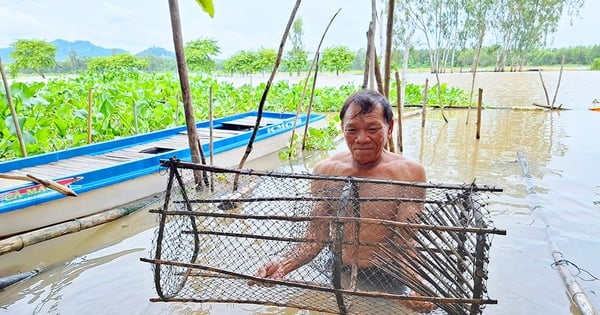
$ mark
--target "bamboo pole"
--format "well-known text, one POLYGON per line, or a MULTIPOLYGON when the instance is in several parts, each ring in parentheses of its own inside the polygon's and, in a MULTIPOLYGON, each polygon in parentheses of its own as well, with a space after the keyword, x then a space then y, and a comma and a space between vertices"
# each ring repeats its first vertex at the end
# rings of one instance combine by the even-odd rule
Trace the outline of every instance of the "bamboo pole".
POLYGON ((90 89, 88 93, 88 103, 87 124, 87 129, 88 133, 87 142, 88 144, 92 143, 92 111, 93 105, 92 107, 93 97, 93 89, 90 89))
POLYGON ((65 195, 70 196, 76 197, 78 195, 74 191, 67 187, 61 184, 49 179, 43 179, 30 174, 23 175, 19 175, 7 174, 0 173, 0 178, 15 180, 28 181, 40 184, 46 187, 54 190, 65 195))
POLYGON ((288 157, 291 158, 293 142, 294 137, 299 114, 304 100, 308 82, 310 78, 311 73, 314 67, 315 71, 313 85, 311 93, 311 99, 308 110, 307 119, 304 130, 304 136, 302 144, 302 151, 305 147, 305 141, 310 119, 310 114, 312 106, 312 98, 313 100, 315 86, 318 73, 318 64, 319 60, 320 48, 329 29, 333 21, 341 10, 342 9, 338 9, 338 11, 333 15, 323 33, 319 42, 305 81, 301 98, 297 106, 296 115, 297 115, 293 125, 291 137, 290 136, 289 152, 288 157))
MULTIPOLYGON (((285 29, 280 42, 277 57, 273 68, 270 76, 266 84, 259 104, 256 122, 252 133, 248 143, 244 154, 239 164, 238 168, 242 169, 246 161, 253 148, 253 143, 255 139, 259 129, 265 102, 269 91, 282 59, 283 52, 286 41, 288 37, 289 31, 295 18, 295 16, 301 2, 301 0, 297 0, 293 8, 289 18, 285 29)), ((234 190, 237 189, 238 178, 236 177, 234 181, 234 190)))
POLYGON ((551 104, 549 104, 551 107, 551 109, 554 109, 554 104, 555 106, 556 99, 560 85, 565 61, 565 55, 563 55, 562 58, 561 62, 561 66, 559 74, 559 76, 553 99, 551 104))
MULTIPOLYGON (((199 144, 199 139, 197 133, 195 121, 187 68, 184 51, 178 3, 178 0, 169 0, 170 15, 177 66, 182 94, 187 131, 188 137, 188 141, 192 162, 196 163, 200 163, 202 154, 202 148, 199 144)), ((194 172, 195 183, 201 184, 202 174, 194 172)))
POLYGON ((403 152, 402 125, 403 121, 402 110, 402 83, 399 76, 399 74, 396 70, 395 75, 397 86, 397 123, 398 127, 397 134, 397 143, 399 153, 403 152))
MULTIPOLYGON (((319 65, 318 60, 319 62, 319 54, 317 54, 315 69, 315 72, 312 84, 310 97, 306 121, 304 128, 302 143, 301 150, 305 150, 306 146, 306 140, 307 140, 310 117, 312 111, 312 107, 314 98, 314 94, 316 86, 317 77, 319 65)), ((290 149, 290 153, 291 155, 291 151, 290 149)), ((297 116, 296 121, 298 118, 297 116)), ((291 131, 294 132, 294 130, 291 131)), ((291 149, 291 144, 290 147, 291 149)))
MULTIPOLYGON (((551 231, 551 227, 546 221, 545 217, 541 215, 539 211, 534 212, 538 213, 538 217, 542 220, 547 237, 550 244, 551 253, 555 262, 553 265, 556 266, 559 272, 571 300, 583 315, 597 315, 585 292, 580 286, 565 265, 565 261, 554 240, 551 231)), ((518 161, 522 169, 524 180, 528 190, 528 197, 533 198, 532 205, 535 208, 540 207, 540 203, 532 183, 527 160, 525 156, 522 152, 518 151, 517 153, 518 161)))
POLYGON ((373 29, 373 22, 370 22, 368 30, 366 36, 367 34, 367 46, 365 60, 363 78, 362 89, 367 89, 369 81, 370 66, 371 54, 373 54, 371 44, 372 39, 374 30, 373 29))
POLYGON ((388 3, 387 19, 386 42, 385 60, 384 65, 385 65, 384 70, 384 87, 385 96, 389 97, 390 82, 391 60, 391 54, 393 30, 394 8, 396 0, 389 0, 388 3))
POLYGON ((540 70, 538 69, 537 71, 543 88, 546 100, 546 104, 550 105, 550 102, 547 89, 540 70))
POLYGON ((426 115, 426 110, 428 99, 428 79, 426 79, 425 82, 423 94, 422 116, 422 120, 421 127, 423 128, 425 127, 426 115))
POLYGON ((12 96, 11 98, 10 90, 3 66, 1 58, 0 59, 0 73, 2 77, 3 82, 6 93, 7 101, 9 105, 18 141, 20 145, 22 156, 25 157, 27 156, 27 153, 18 119, 14 105, 12 101, 12 96))
POLYGON ((477 117, 477 124, 476 139, 480 139, 481 123, 482 103, 483 89, 481 88, 479 88, 478 93, 478 98, 477 117))
POLYGON ((58 224, 26 233, 0 240, 0 256, 10 252, 22 250, 25 247, 58 237, 64 235, 73 233, 106 223, 113 221, 132 213, 149 204, 147 203, 141 203, 133 207, 123 207, 104 212, 94 215, 58 224))

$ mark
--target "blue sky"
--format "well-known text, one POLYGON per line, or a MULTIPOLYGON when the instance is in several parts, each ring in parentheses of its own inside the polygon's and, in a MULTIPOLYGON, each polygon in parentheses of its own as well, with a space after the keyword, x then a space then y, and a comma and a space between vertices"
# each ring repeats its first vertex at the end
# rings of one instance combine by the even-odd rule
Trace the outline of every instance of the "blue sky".
MULTIPOLYGON (((0 5, 0 47, 7 47, 17 39, 39 39, 50 41, 60 38, 67 40, 86 40, 106 48, 122 48, 135 53, 152 46, 158 46, 171 50, 173 46, 168 4, 168 0, 108 0, 92 1, 70 0, 1 0, 0 5)), ((295 0, 215 0, 215 17, 210 19, 193 0, 179 0, 184 41, 202 38, 215 38, 222 50, 221 57, 227 57, 241 49, 254 50, 262 47, 277 49, 285 26, 295 0)), ((328 22, 337 10, 341 9, 326 36, 323 46, 345 45, 354 50, 364 46, 366 42, 366 32, 370 18, 370 0, 303 0, 297 15, 303 19, 304 43, 308 49, 314 51, 328 22)), ((572 27, 566 20, 562 21, 552 47, 600 44, 600 20, 596 17, 600 9, 600 0, 587 0, 580 17, 576 18, 572 27)))

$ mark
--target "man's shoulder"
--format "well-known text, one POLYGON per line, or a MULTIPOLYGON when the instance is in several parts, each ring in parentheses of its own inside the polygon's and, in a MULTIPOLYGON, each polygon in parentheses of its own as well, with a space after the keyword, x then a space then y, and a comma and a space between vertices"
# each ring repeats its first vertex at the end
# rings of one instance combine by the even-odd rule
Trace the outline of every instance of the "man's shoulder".
POLYGON ((389 158, 387 164, 386 170, 390 172, 393 177, 398 180, 413 181, 425 181, 426 179, 425 170, 422 164, 418 162, 397 154, 392 153, 389 158))
POLYGON ((313 170, 313 173, 322 174, 337 175, 338 168, 346 162, 349 158, 349 154, 345 152, 339 152, 321 161, 317 164, 313 170))

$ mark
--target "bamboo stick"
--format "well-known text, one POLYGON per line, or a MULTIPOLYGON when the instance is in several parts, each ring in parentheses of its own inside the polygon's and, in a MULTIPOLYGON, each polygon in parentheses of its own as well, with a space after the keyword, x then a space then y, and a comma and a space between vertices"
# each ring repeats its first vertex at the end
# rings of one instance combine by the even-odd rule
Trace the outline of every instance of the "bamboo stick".
MULTIPOLYGON (((285 280, 279 280, 257 277, 199 264, 195 263, 189 263, 159 259, 140 258, 140 261, 158 265, 165 265, 203 270, 219 273, 226 275, 249 280, 260 283, 275 285, 282 285, 299 288, 332 293, 338 291, 347 295, 382 298, 389 299, 393 299, 405 301, 414 301, 438 303, 464 303, 487 304, 497 304, 497 300, 485 300, 457 298, 447 298, 423 296, 409 296, 392 294, 380 292, 366 291, 355 291, 342 289, 338 290, 328 287, 320 285, 308 284, 301 282, 285 280)), ((179 299, 172 299, 174 301, 179 299)), ((165 301, 161 299, 160 301, 165 301)))
POLYGON ((136 207, 124 207, 104 212, 94 215, 69 221, 15 236, 0 240, 0 255, 15 251, 19 251, 25 247, 58 237, 64 235, 73 233, 99 225, 113 221, 131 213, 141 208, 142 206, 136 207))
POLYGON ((199 217, 220 217, 240 219, 267 220, 277 220, 295 222, 300 222, 317 220, 322 221, 339 221, 345 223, 355 223, 359 222, 362 224, 391 226, 414 229, 434 230, 458 232, 465 232, 481 234, 486 234, 507 235, 505 230, 468 227, 452 226, 445 226, 421 224, 379 219, 346 217, 322 216, 297 216, 275 215, 251 215, 231 213, 202 212, 194 211, 167 211, 157 209, 148 211, 152 213, 168 215, 190 216, 199 217))
POLYGON ((93 101, 93 89, 90 89, 88 93, 88 103, 87 124, 87 129, 88 133, 87 142, 88 144, 92 143, 92 117, 93 111, 92 113, 93 107, 92 105, 93 101))
MULTIPOLYGON (((187 67, 184 50, 178 2, 177 0, 169 0, 170 19, 171 23, 174 46, 176 56, 177 66, 183 103, 185 119, 191 158, 193 163, 200 163, 202 157, 204 156, 202 152, 202 146, 198 144, 200 141, 197 134, 195 121, 187 67)), ((199 172, 194 172, 195 183, 199 186, 202 184, 202 174, 199 172)))
POLYGON ((388 0, 387 16, 386 43, 385 51, 384 70, 384 79, 383 88, 385 93, 384 95, 389 98, 390 90, 390 80, 391 62, 392 46, 393 36, 394 12, 395 0, 388 0))
POLYGON ((402 83, 399 77, 399 74, 396 70, 395 75, 395 77, 397 85, 397 121, 397 126, 398 124, 397 131, 397 140, 398 152, 402 153, 403 151, 402 126, 403 120, 402 109, 403 111, 402 104, 402 83))
POLYGON ((543 78, 541 71, 538 69, 537 71, 542 85, 546 100, 546 105, 547 103, 549 107, 550 106, 550 102, 547 89, 544 81, 543 78))
POLYGON ((561 61, 561 66, 559 74, 559 76, 553 99, 551 104, 549 104, 551 107, 551 109, 554 109, 554 104, 555 106, 556 99, 559 89, 562 77, 563 69, 565 61, 565 55, 563 55, 561 61))
POLYGON ((483 89, 481 88, 479 88, 478 93, 478 98, 477 117, 477 126, 476 139, 480 139, 481 125, 482 102, 483 93, 483 89))
POLYGON ((22 156, 25 157, 27 156, 27 153, 22 134, 15 108, 14 103, 13 105, 12 98, 10 92, 10 88, 7 81, 1 58, 0 59, 0 73, 2 77, 3 82, 6 93, 7 100, 11 111, 11 114, 15 128, 18 141, 20 145, 22 156))
POLYGON ((423 94, 422 114, 422 120, 421 127, 423 128, 425 127, 426 115, 426 110, 428 99, 427 101, 428 95, 428 79, 425 79, 425 82, 423 94))
POLYGON ((74 191, 67 187, 61 184, 49 179, 43 179, 33 175, 29 174, 24 175, 20 175, 6 174, 0 173, 0 178, 15 180, 28 181, 43 185, 46 187, 54 190, 65 195, 70 196, 76 197, 78 195, 74 191))

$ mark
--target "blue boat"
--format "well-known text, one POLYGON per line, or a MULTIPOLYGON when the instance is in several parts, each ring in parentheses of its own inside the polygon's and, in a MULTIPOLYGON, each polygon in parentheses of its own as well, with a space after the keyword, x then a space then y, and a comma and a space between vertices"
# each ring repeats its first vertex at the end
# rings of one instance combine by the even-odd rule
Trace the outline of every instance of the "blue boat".
MULTIPOLYGON (((76 193, 77 197, 66 196, 39 184, 0 178, 0 239, 14 235, 105 211, 141 199, 161 193, 166 187, 167 177, 160 174, 160 160, 175 157, 185 161, 191 161, 186 125, 158 131, 79 147, 0 163, 0 174, 33 175, 38 178, 50 179, 68 187, 76 193)), ((196 124, 198 136, 207 160, 213 155, 214 165, 228 167, 237 166, 246 149, 256 123, 258 112, 249 112, 212 120, 212 130, 208 120, 196 124), (210 152, 211 137, 213 152, 210 152)), ((324 124, 324 115, 318 114, 305 115, 289 113, 263 112, 249 161, 287 147, 293 129, 302 134, 307 122, 311 125, 324 124)))

